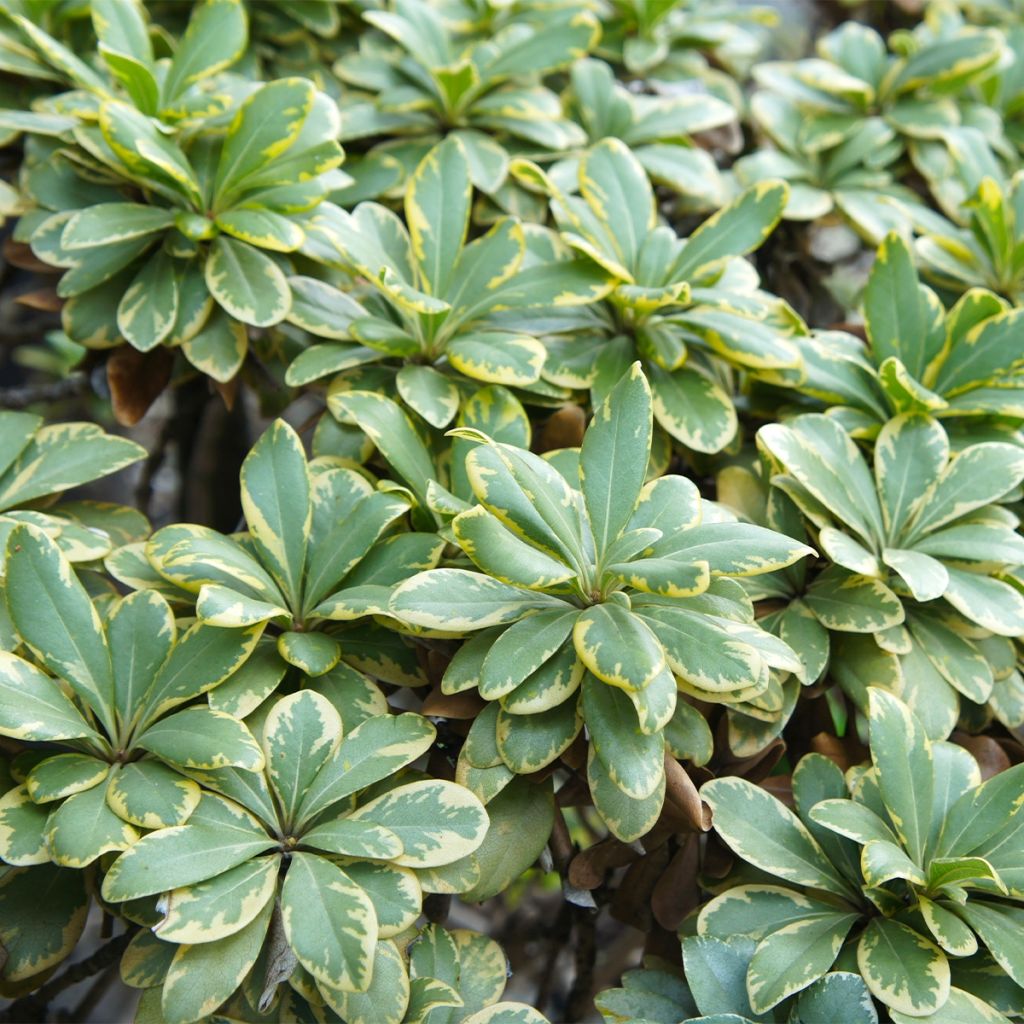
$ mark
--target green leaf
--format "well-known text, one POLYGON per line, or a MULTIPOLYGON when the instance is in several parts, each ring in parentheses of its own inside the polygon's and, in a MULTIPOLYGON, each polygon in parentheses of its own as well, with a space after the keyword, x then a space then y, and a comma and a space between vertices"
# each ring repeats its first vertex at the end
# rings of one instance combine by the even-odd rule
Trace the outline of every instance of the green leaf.
POLYGON ((463 144, 456 138, 452 137, 432 148, 423 159, 407 183, 405 197, 405 213, 415 257, 422 276, 422 285, 429 296, 446 297, 465 238, 470 210, 471 192, 468 163, 463 144))
POLYGON ((168 337, 176 323, 179 309, 179 289, 175 268, 171 257, 161 250, 144 265, 123 295, 117 311, 118 328, 126 340, 141 352, 149 351, 168 337))
POLYGON ((216 710, 225 712, 239 718, 245 718, 276 690, 288 667, 277 653, 276 645, 270 637, 262 637, 253 653, 240 668, 208 694, 208 703, 216 710))
POLYGON ((672 607, 667 604, 647 605, 636 601, 636 607, 664 650, 669 669, 693 686, 711 693, 726 693, 750 689, 767 671, 764 660, 755 648, 736 636, 731 622, 681 607, 672 607))
POLYGON ((205 794, 186 825, 158 830, 146 836, 119 857, 108 871, 103 883, 103 895, 108 901, 119 902, 194 884, 213 877, 278 845, 265 831, 256 818, 237 804, 214 795, 205 794))
MULTIPOLYGON (((522 225, 512 218, 502 218, 483 236, 475 240, 463 249, 449 287, 448 296, 453 308, 447 322, 448 327, 468 325, 476 320, 492 306, 492 295, 514 276, 519 269, 526 250, 526 243, 522 225)), ((460 132, 459 137, 465 142, 465 134, 460 132)))
POLYGON ((44 31, 29 18, 12 11, 10 17, 30 41, 40 52, 46 62, 72 81, 88 90, 103 96, 108 95, 104 82, 86 63, 78 58, 66 47, 44 31))
POLYGON ((701 1014, 722 1014, 728 1024, 738 1024, 730 1019, 736 1009, 744 1012, 739 1021, 755 1015, 750 1008, 746 988, 746 974, 756 945, 751 941, 736 937, 728 941, 702 936, 687 936, 682 943, 683 959, 689 986, 701 1014))
POLYGON ((106 794, 107 805, 122 819, 140 828, 156 829, 184 824, 198 805, 202 792, 195 782, 159 761, 145 759, 120 766, 112 775, 106 794))
POLYGON ((897 840, 889 825, 867 805, 854 800, 837 798, 824 800, 811 807, 810 816, 814 821, 837 833, 863 845, 873 841, 879 841, 895 844, 897 840))
POLYGON ((335 600, 344 602, 347 588, 355 584, 388 586, 406 577, 416 570, 428 568, 435 564, 436 538, 430 547, 431 534, 397 534, 378 542, 382 535, 409 510, 409 499, 402 493, 375 492, 357 500, 348 515, 342 514, 338 495, 331 495, 329 501, 320 501, 317 497, 324 474, 319 474, 314 489, 314 525, 310 543, 304 602, 317 614, 332 615, 324 609, 335 600), (335 597, 320 600, 340 583, 342 588, 335 597))
POLYGON ((582 680, 585 669, 577 656, 571 640, 566 640, 551 658, 533 672, 501 700, 502 707, 511 714, 526 715, 546 711, 564 702, 576 692, 582 680))
POLYGON ((261 914, 276 890, 280 860, 277 855, 254 858, 208 880, 189 887, 172 890, 162 900, 164 917, 154 929, 154 934, 166 941, 185 944, 213 942, 238 932, 261 914))
POLYGON ((243 928, 222 940, 179 946, 169 969, 162 990, 162 1019, 169 1024, 189 1024, 213 1013, 241 984, 259 957, 273 914, 273 901, 268 901, 256 918, 243 928))
POLYGON ((537 784, 523 778, 516 778, 488 803, 487 812, 490 823, 482 843, 473 855, 480 868, 479 882, 463 894, 463 899, 473 902, 486 900, 507 889, 537 860, 548 841, 554 821, 554 800, 550 784, 537 784))
POLYGON ((138 839, 139 833, 114 813, 106 802, 105 785, 101 784, 67 798, 51 815, 48 824, 48 844, 54 862, 66 867, 84 868, 103 854, 127 849, 138 839))
POLYGON ((953 986, 945 1003, 932 1014, 924 1016, 913 1016, 893 1010, 892 1017, 894 1024, 970 1024, 1009 1024, 1009 1019, 995 1007, 976 995, 953 986))
POLYGON ((909 589, 915 600, 922 602, 933 600, 943 595, 949 584, 948 572, 941 562, 921 552, 885 548, 882 555, 883 562, 899 575, 903 582, 909 589))
POLYGON ((99 125, 103 140, 133 177, 140 179, 156 191, 168 198, 180 202, 183 198, 193 209, 202 207, 202 197, 199 183, 194 170, 177 144, 162 134, 151 120, 135 109, 122 102, 112 101, 103 103, 99 110, 99 125))
POLYGON ((891 420, 883 426, 876 443, 874 461, 874 472, 882 502, 882 510, 890 542, 896 542, 906 524, 917 514, 932 483, 945 467, 949 454, 949 442, 941 425, 929 417, 918 414, 904 414, 891 420))
POLYGON ((943 596, 953 607, 969 620, 996 634, 1004 636, 1018 636, 1024 626, 1024 599, 1017 590, 1002 581, 981 574, 947 566, 949 581, 943 596))
POLYGON ((970 700, 980 704, 985 703, 991 695, 994 684, 991 666, 980 651, 972 644, 955 633, 939 620, 917 612, 908 619, 908 626, 914 639, 943 677, 970 700))
POLYGON ((40 662, 56 675, 66 680, 75 692, 98 717, 111 737, 115 734, 114 685, 110 654, 99 618, 84 588, 55 543, 45 533, 32 526, 19 524, 9 535, 6 574, 6 592, 10 615, 23 640, 40 662))
POLYGON ((556 654, 569 636, 578 611, 553 609, 529 615, 510 627, 491 643, 479 668, 476 684, 485 700, 494 700, 507 696, 556 654))
POLYGON ((264 764, 263 751, 245 725, 230 715, 208 708, 197 707, 186 709, 162 719, 147 729, 136 741, 138 746, 151 752, 163 760, 182 768, 206 770, 228 767, 235 767, 250 771, 261 771, 264 764))
POLYGON ((477 798, 465 788, 442 780, 426 780, 403 785, 375 798, 352 813, 351 818, 383 826, 395 834, 402 843, 404 852, 394 863, 414 867, 434 867, 450 863, 474 852, 483 840, 488 824, 487 814, 477 798))
POLYGON ((864 981, 856 974, 843 971, 829 972, 802 992, 797 1003, 796 1014, 793 1024, 812 1024, 816 1021, 837 1020, 842 1019, 849 1024, 878 1024, 878 1016, 864 981))
POLYGON ((261 251, 248 244, 220 234, 213 242, 204 269, 207 287, 220 306, 230 315, 245 324, 264 327, 278 323, 287 316, 291 303, 291 294, 285 275, 276 263, 261 251))
POLYGON ((829 629, 845 632, 874 633, 901 624, 904 618, 904 609, 899 599, 882 581, 866 576, 850 573, 836 565, 822 572, 806 590, 803 600, 820 622, 829 629))
POLYGON ((304 690, 278 699, 266 719, 263 729, 263 744, 266 755, 267 773, 273 786, 286 822, 292 822, 318 773, 335 756, 342 738, 342 723, 338 712, 325 696, 310 690, 304 690))
POLYGON ((63 692, 57 680, 46 675, 30 663, 8 652, 0 651, 0 734, 17 739, 38 741, 70 739, 85 737, 99 739, 97 734, 63 692))
POLYGON ((710 217, 691 234, 671 269, 670 280, 694 280, 708 274, 722 259, 743 255, 759 247, 774 229, 789 198, 789 187, 782 181, 766 180, 751 187, 710 217))
POLYGON ((421 715, 385 715, 368 718, 346 734, 334 755, 314 777, 300 805, 297 820, 301 825, 339 801, 387 777, 415 760, 428 749, 436 734, 433 726, 421 715))
POLYGON ((97 37, 106 47, 134 58, 143 63, 151 63, 154 57, 141 5, 130 0, 123 2, 116 0, 97 0, 91 7, 91 18, 97 37))
POLYGON ((949 995, 950 981, 949 963, 941 950, 918 933, 896 921, 876 918, 869 923, 858 943, 857 960, 860 971, 872 994, 889 1008, 916 1018, 935 1011, 944 1004, 949 995))
POLYGON ((648 364, 646 368, 651 383, 654 417, 660 426, 687 447, 699 452, 717 453, 732 440, 737 430, 737 414, 729 394, 711 377, 688 366, 681 367, 670 372, 654 364, 648 364))
POLYGON ((452 366, 471 379, 487 383, 524 387, 539 381, 546 356, 545 348, 537 339, 518 333, 489 330, 463 332, 447 344, 445 352, 452 366))
POLYGON ((701 788, 701 797, 712 807, 715 828, 733 851, 757 867, 789 882, 823 889, 841 896, 848 896, 849 890, 800 819, 779 801, 759 787, 739 778, 724 778, 710 781, 701 788))
POLYGON ((4 410, 0 412, 0 474, 4 474, 30 442, 43 423, 42 417, 27 413, 4 410))
POLYGON ((292 857, 281 895, 281 907, 285 931, 290 945, 301 963, 316 979, 332 989, 347 991, 365 990, 370 983, 373 958, 378 929, 373 905, 366 893, 338 867, 322 857, 296 851, 292 857))
POLYGON ((612 246, 611 253, 629 274, 634 271, 642 245, 656 223, 653 191, 646 173, 630 149, 617 138, 604 138, 590 149, 579 164, 579 190, 604 229, 606 239, 612 246))
POLYGON ((701 909, 697 922, 697 934, 727 939, 737 936, 745 936, 758 942, 788 925, 806 919, 813 919, 837 913, 836 907, 787 888, 769 885, 737 885, 714 898, 701 909))
POLYGON ((866 327, 876 365, 891 357, 898 358, 916 380, 920 380, 944 340, 941 306, 933 292, 920 284, 907 241, 893 231, 883 241, 877 253, 864 295, 866 327))
POLYGON ((372 977, 364 990, 344 991, 325 983, 321 983, 321 991, 333 1009, 345 1019, 353 1024, 402 1024, 410 996, 410 985, 406 967, 394 942, 377 942, 373 952, 372 977))
POLYGON ((154 591, 143 590, 127 596, 116 603, 109 615, 106 627, 112 662, 115 701, 118 713, 123 721, 130 721, 138 709, 157 672, 170 654, 176 639, 176 627, 173 613, 166 599, 154 591))
POLYGON ((456 416, 459 406, 459 392, 452 380, 431 367, 426 366, 406 365, 400 369, 396 377, 396 386, 404 402, 434 427, 443 428, 456 416))
POLYGON ((926 884, 926 879, 921 871, 898 846, 886 840, 872 840, 862 849, 861 866, 866 884, 870 887, 877 888, 894 879, 905 879, 922 886, 926 884))
POLYGON ((973 955, 978 949, 978 941, 971 929, 958 917, 952 912, 924 897, 918 896, 918 908, 932 937, 943 950, 953 956, 960 957, 973 955))
POLYGON ((931 827, 933 777, 931 746, 920 724, 900 700, 880 688, 872 688, 869 692, 870 708, 869 712, 872 759, 878 773, 881 793, 896 832, 914 863, 920 866, 931 827))
POLYGON ((7 955, 2 977, 5 982, 20 982, 53 968, 72 952, 83 932, 90 904, 86 872, 44 864, 35 867, 7 869, 0 879, 0 940, 7 955))
POLYGON ((547 1024, 547 1018, 531 1007, 523 1003, 506 1001, 502 1001, 482 1009, 465 1018, 462 1024, 547 1024))
POLYGON ((988 949, 990 954, 1018 986, 1024 981, 1024 944, 1021 940, 1021 908, 978 900, 970 900, 963 905, 956 907, 956 913, 968 923, 988 949))
POLYGON ((478 501, 519 537, 552 554, 579 571, 584 560, 580 541, 576 499, 573 491, 553 466, 529 452, 503 444, 480 444, 466 455, 465 466, 470 486, 478 501))
POLYGON ((299 668, 306 676, 315 677, 325 674, 335 667, 340 659, 341 651, 336 641, 324 633, 309 633, 287 632, 278 636, 277 649, 283 660, 289 664, 299 668))
POLYGON ((510 586, 482 574, 459 569, 436 569, 416 574, 395 588, 389 603, 389 612, 404 623, 427 628, 440 629, 450 633, 466 633, 496 625, 515 621, 530 611, 567 607, 556 598, 510 586))
POLYGON ((498 712, 496 732, 497 745, 504 763, 517 774, 527 774, 541 769, 550 764, 567 749, 579 733, 583 723, 574 701, 567 701, 545 711, 521 715, 510 714, 503 709, 498 712))
POLYGON ((103 781, 110 771, 110 765, 94 756, 75 753, 67 753, 49 757, 35 765, 25 778, 27 792, 34 801, 41 804, 60 799, 92 787, 103 781))
POLYGON ((544 590, 576 578, 576 572, 562 562, 520 539, 482 506, 478 505, 458 515, 452 522, 452 531, 459 545, 475 564, 490 576, 504 583, 533 590, 544 590))
POLYGON ((863 457, 853 441, 836 421, 823 415, 810 414, 797 417, 784 424, 769 424, 758 432, 758 442, 834 516, 854 530, 863 541, 872 547, 885 533, 874 480, 863 457))
POLYGON ((595 412, 594 418, 584 436, 580 457, 580 479, 599 559, 603 557, 612 543, 619 537, 632 516, 645 480, 651 445, 651 392, 639 363, 635 363, 595 412))
POLYGON ((1019 483, 1024 476, 1024 452, 1015 446, 998 442, 985 442, 962 449, 949 463, 938 479, 934 481, 918 514, 909 526, 910 537, 915 539, 955 520, 1000 498, 1019 483))
POLYGON ((224 383, 234 378, 244 361, 248 351, 248 335, 245 324, 236 320, 221 308, 216 306, 211 312, 203 328, 183 343, 182 348, 189 362, 199 370, 217 381, 224 383))
POLYGON ((256 600, 227 587, 208 583, 201 586, 196 602, 196 615, 203 623, 213 626, 229 628, 244 628, 279 618, 289 620, 291 616, 287 608, 267 602, 256 600))
POLYGON ((305 846, 310 846, 317 850, 344 856, 390 860, 402 854, 402 843, 393 832, 380 826, 347 818, 338 818, 319 825, 304 833, 302 841, 305 846))
POLYGON ((247 41, 247 22, 245 9, 239 0, 207 0, 204 4, 194 7, 186 30, 180 41, 163 84, 162 93, 164 105, 169 106, 190 86, 227 68, 243 54, 247 41))
POLYGON ((265 249, 277 252, 293 252, 303 244, 306 236, 299 225, 282 214, 263 209, 240 209, 227 210, 216 218, 216 225, 228 235, 261 249, 265 249))
POLYGON ((174 210, 146 204, 127 203, 99 203, 78 211, 66 222, 61 237, 61 246, 68 250, 84 249, 117 243, 157 233, 173 226, 175 215, 174 210))
POLYGON ((7 509, 109 475, 145 457, 145 449, 131 441, 110 435, 92 423, 63 423, 41 427, 21 450, 13 449, 9 457, 13 460, 0 477, 0 509, 7 509))
POLYGON ((639 799, 649 797, 662 783, 664 772, 664 741, 660 733, 649 735, 642 731, 632 715, 627 698, 618 688, 606 684, 587 674, 582 683, 582 708, 591 742, 597 755, 603 762, 610 778, 626 795, 639 799))
POLYGON ((316 89, 311 81, 299 78, 281 78, 258 87, 239 107, 229 127, 216 172, 214 191, 215 203, 223 206, 244 187, 247 180, 289 150, 298 138, 313 107, 316 89))
POLYGON ((394 470, 410 487, 421 505, 427 507, 427 486, 436 475, 433 460, 409 419, 399 406, 385 396, 371 391, 354 390, 334 393, 329 396, 328 403, 331 412, 338 420, 355 424, 363 430, 394 470))
MULTIPOLYGON (((414 925, 421 912, 423 894, 417 873, 412 870, 389 863, 374 862, 366 860, 355 860, 347 862, 344 868, 349 877, 365 891, 373 903, 378 924, 379 939, 399 935, 414 925)), ((389 844, 401 846, 396 836, 374 825, 374 833, 389 844)), ((337 823, 344 822, 346 828, 353 829, 358 824, 350 819, 338 819, 337 823)), ((369 835, 367 823, 361 823, 364 835, 369 835)))
POLYGON ((665 798, 665 776, 651 795, 642 799, 631 797, 618 787, 612 779, 606 765, 592 746, 588 749, 587 780, 594 806, 615 837, 626 844, 642 837, 652 829, 660 817, 665 798))
POLYGON ((263 623, 243 630, 223 629, 198 622, 189 628, 179 640, 156 676, 145 700, 146 710, 142 724, 149 724, 168 710, 216 686, 242 665, 255 648, 263 629, 263 623))
POLYGON ((764 938, 758 946, 750 963, 747 976, 747 988, 752 1008, 759 1013, 765 1012, 821 976, 832 966, 850 929, 859 915, 834 913, 790 923, 764 938))
POLYGON ((25 786, 21 785, 8 790, 0 799, 0 856, 7 865, 26 866, 44 864, 53 860, 48 841, 48 829, 49 809, 34 803, 25 786))
POLYGON ((665 652, 657 636, 643 619, 616 603, 603 603, 584 610, 576 620, 573 629, 573 642, 580 659, 591 672, 606 683, 627 690, 639 690, 649 684, 665 667, 665 652))
POLYGON ((946 814, 935 847, 935 856, 940 857, 959 856, 977 850, 986 851, 988 843, 1020 812, 1017 798, 1024 783, 1024 766, 1015 766, 997 774, 980 785, 965 792, 959 797, 946 814))
POLYGON ((712 575, 751 576, 787 567, 802 558, 816 553, 812 548, 775 531, 749 524, 734 522, 708 522, 693 527, 652 545, 654 557, 675 558, 693 563, 706 561, 712 575))

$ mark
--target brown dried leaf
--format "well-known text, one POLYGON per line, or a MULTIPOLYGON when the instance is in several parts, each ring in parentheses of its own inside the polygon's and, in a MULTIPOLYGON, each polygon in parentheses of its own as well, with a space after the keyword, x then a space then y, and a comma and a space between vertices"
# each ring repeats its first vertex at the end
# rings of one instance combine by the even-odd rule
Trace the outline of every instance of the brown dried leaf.
POLYGON ((579 447, 582 443, 586 422, 586 415, 580 406, 573 404, 564 406, 553 414, 546 422, 539 433, 537 449, 540 453, 563 448, 579 447))
POLYGON ((233 410, 238 391, 238 374, 230 380, 225 382, 216 381, 211 378, 211 384, 220 396, 227 410, 229 411, 233 410))
POLYGON ((671 755, 665 755, 666 793, 663 816, 669 818, 677 831, 694 832, 707 832, 711 826, 711 811, 709 806, 701 800, 696 786, 684 768, 671 755))
POLYGON ((795 801, 792 788, 792 777, 788 775, 775 775, 765 779, 760 783, 761 787, 792 810, 796 809, 795 801))
POLYGON ((3 257, 6 262, 18 268, 38 273, 55 274, 63 274, 63 268, 54 267, 38 259, 27 244, 15 241, 9 237, 4 240, 3 247, 3 257))
POLYGON ((63 308, 64 300, 59 297, 55 288, 42 288, 20 294, 13 300, 19 305, 45 312, 58 312, 63 308))
POLYGON ((841 738, 827 732, 820 732, 812 738, 810 745, 812 751, 821 754, 834 762, 844 772, 854 765, 862 763, 868 756, 868 750, 851 735, 841 738))
POLYGON ((420 710, 422 715, 440 717, 457 720, 473 720, 484 708, 487 704, 474 689, 450 695, 444 694, 439 687, 434 687, 427 695, 420 710))
POLYGON ((575 855, 569 866, 568 877, 571 884, 581 889, 590 890, 596 889, 604 883, 606 875, 611 871, 637 860, 640 855, 632 846, 623 843, 612 836, 575 855))
POLYGON ((668 865, 670 854, 669 846, 663 845, 634 862, 627 870, 616 892, 611 904, 612 916, 624 923, 646 932, 653 924, 653 913, 651 909, 651 898, 655 887, 668 865))
POLYGON ((124 426, 132 426, 139 422, 170 381, 174 357, 170 350, 161 347, 144 354, 128 345, 122 345, 111 353, 106 364, 108 384, 110 389, 113 412, 118 423, 124 426))
POLYGON ((662 927, 671 931, 676 931, 684 919, 701 901, 701 894, 697 879, 699 867, 699 838, 695 835, 690 835, 676 852, 656 884, 651 896, 651 906, 655 918, 662 927))
POLYGON ((955 732, 951 738, 954 742, 968 750, 979 764, 983 781, 988 779, 1011 767, 1011 760, 1007 753, 994 738, 986 736, 976 736, 955 732))

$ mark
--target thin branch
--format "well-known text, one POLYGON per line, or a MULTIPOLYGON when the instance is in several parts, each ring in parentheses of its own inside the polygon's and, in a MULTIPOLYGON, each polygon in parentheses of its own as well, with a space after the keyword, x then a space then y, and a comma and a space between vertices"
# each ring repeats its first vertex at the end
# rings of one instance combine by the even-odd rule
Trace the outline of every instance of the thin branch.
POLYGON ((116 964, 139 927, 132 924, 128 930, 105 943, 87 958, 67 968, 63 973, 49 981, 34 992, 14 1002, 0 1014, 0 1024, 25 1024, 25 1022, 45 1020, 47 1007, 58 995, 68 988, 109 969, 116 964))
POLYGON ((568 997, 566 1011, 568 1020, 584 1020, 592 1010, 595 965, 597 952, 596 939, 596 911, 573 907, 573 913, 576 925, 575 963, 575 978, 568 997))
POLYGON ((0 408, 10 410, 23 409, 40 402, 50 402, 87 394, 91 388, 88 374, 76 374, 56 381, 34 385, 26 385, 0 389, 0 408))

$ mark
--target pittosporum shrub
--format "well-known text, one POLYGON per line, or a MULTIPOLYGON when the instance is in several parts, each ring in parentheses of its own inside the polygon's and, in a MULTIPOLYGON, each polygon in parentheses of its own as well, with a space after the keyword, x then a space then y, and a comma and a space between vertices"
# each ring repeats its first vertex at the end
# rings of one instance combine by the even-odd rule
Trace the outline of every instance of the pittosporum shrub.
POLYGON ((139 1024, 833 1024, 1001 1024, 1024 1019, 1024 432, 1023 20, 1009 0, 761 7, 718 0, 7 0, 0 16, 0 742, 0 1021, 135 1019, 139 1024))

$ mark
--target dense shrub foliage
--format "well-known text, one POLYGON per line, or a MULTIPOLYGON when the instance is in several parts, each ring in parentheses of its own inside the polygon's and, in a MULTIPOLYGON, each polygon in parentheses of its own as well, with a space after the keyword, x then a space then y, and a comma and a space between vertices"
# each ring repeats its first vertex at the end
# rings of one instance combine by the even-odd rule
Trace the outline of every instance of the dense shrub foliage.
POLYGON ((10 0, 0 6, 0 210, 6 226, 0 301, 0 1020, 52 1020, 75 983, 99 975, 71 1014, 87 1020, 117 971, 139 1024, 538 1024, 603 1020, 608 1024, 995 1024, 1024 1019, 1024 432, 1024 7, 1014 0, 797 5, 798 12, 705 0, 10 0), (200 515, 192 497, 214 480, 220 497, 200 515), (152 507, 163 471, 177 500, 152 507), (201 432, 215 413, 229 425, 211 439, 201 432))

